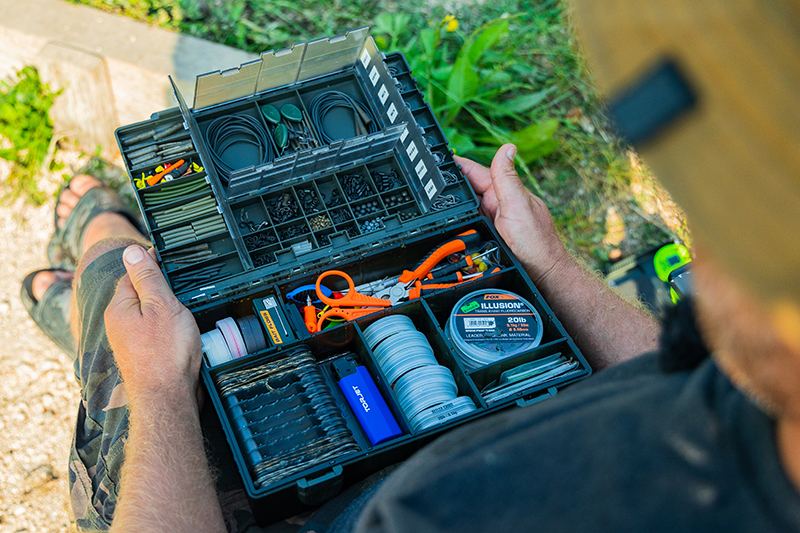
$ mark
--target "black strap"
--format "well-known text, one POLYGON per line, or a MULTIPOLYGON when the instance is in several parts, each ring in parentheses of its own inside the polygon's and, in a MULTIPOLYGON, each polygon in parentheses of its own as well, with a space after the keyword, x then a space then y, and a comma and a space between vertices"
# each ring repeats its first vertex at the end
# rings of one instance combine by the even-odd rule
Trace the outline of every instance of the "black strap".
POLYGON ((690 111, 696 106, 697 100, 696 94, 674 61, 666 59, 661 61, 634 84, 626 88, 609 102, 609 112, 618 129, 618 133, 627 141, 636 147, 647 143, 681 116, 690 111))

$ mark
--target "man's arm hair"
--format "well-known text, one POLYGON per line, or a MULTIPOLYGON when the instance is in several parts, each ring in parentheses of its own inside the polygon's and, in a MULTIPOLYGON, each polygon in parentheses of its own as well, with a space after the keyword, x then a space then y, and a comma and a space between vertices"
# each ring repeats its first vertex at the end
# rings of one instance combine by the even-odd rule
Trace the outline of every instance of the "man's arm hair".
POLYGON ((214 484, 205 453, 194 391, 184 390, 164 402, 142 403, 131 409, 128 440, 125 445, 125 460, 122 470, 119 500, 111 530, 115 532, 143 532, 147 531, 172 532, 219 532, 225 529, 214 484))
POLYGON ((592 367, 599 370, 627 360, 657 348, 660 326, 650 313, 624 299, 595 275, 567 254, 556 266, 538 278, 538 288, 592 367))

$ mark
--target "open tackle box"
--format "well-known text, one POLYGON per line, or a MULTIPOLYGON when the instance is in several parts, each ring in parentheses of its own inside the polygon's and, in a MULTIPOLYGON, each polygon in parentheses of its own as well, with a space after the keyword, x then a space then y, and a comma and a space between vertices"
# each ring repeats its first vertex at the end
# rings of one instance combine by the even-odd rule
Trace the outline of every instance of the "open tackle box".
POLYGON ((204 336, 202 378, 259 521, 275 521, 327 500, 345 486, 406 457, 446 430, 513 405, 523 406, 553 396, 560 388, 590 375, 591 368, 489 220, 478 215, 478 200, 453 158, 443 133, 401 54, 382 55, 364 27, 338 37, 302 43, 232 69, 198 76, 191 109, 175 87, 179 107, 153 114, 150 120, 117 129, 116 135, 150 236, 166 277, 180 301, 191 310, 204 336), (499 334, 497 356, 470 358, 476 333, 489 343, 499 334), (347 295, 370 294, 373 300, 352 303, 347 295), (521 302, 525 309, 521 314, 504 307, 521 302), (322 315, 348 306, 352 313, 322 315), (441 252, 428 267, 423 259, 441 252), (478 315, 483 305, 495 311, 478 315))

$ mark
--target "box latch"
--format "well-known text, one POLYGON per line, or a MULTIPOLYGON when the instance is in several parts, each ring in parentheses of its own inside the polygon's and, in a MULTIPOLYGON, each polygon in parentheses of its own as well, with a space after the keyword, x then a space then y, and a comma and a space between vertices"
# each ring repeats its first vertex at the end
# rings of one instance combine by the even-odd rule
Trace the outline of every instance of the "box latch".
POLYGON ((298 497, 301 502, 308 505, 319 505, 323 503, 339 493, 342 487, 343 476, 342 478, 343 468, 341 465, 336 465, 332 469, 313 479, 303 478, 296 482, 298 497))
POLYGON ((557 391, 556 387, 550 387, 544 393, 534 397, 530 398, 521 398, 516 401, 516 404, 522 407, 528 406, 537 403, 541 401, 552 397, 556 395, 557 391))

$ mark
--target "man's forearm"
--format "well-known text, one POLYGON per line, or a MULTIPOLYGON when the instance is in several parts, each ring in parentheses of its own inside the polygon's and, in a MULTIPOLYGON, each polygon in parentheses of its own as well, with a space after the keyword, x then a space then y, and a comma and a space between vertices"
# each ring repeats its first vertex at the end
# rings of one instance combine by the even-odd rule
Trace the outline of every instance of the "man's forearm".
POLYGON ((537 277, 529 269, 529 273, 537 282, 537 286, 591 365, 597 370, 611 366, 656 348, 660 331, 659 323, 646 312, 627 302, 596 277, 570 257, 566 257, 557 267, 537 277))
POLYGON ((125 446, 125 461, 122 471, 119 501, 111 531, 225 532, 220 507, 204 450, 195 395, 187 386, 185 390, 176 390, 157 402, 139 399, 131 404, 129 436, 125 446))

